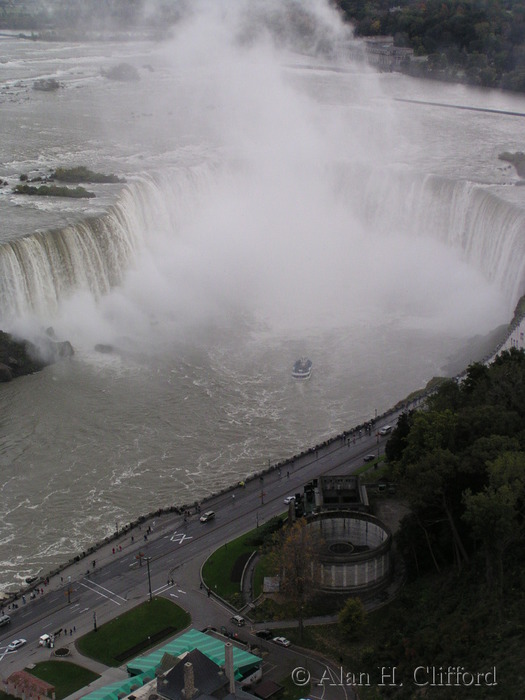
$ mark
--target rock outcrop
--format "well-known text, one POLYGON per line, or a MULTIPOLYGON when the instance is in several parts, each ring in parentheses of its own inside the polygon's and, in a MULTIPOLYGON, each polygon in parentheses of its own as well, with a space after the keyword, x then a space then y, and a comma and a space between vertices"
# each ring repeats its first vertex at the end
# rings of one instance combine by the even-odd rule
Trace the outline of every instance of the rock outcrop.
POLYGON ((46 366, 52 364, 63 358, 71 357, 74 353, 73 347, 69 341, 57 341, 47 335, 35 344, 27 340, 16 338, 10 334, 0 331, 0 382, 10 381, 15 378, 42 370, 46 366))

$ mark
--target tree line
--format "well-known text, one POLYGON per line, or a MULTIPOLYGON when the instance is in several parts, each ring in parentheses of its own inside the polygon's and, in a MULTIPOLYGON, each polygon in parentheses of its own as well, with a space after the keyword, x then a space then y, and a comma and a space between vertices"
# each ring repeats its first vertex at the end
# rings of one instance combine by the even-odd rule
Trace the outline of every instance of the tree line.
POLYGON ((412 510, 402 523, 398 541, 412 579, 432 570, 439 574, 453 566, 458 574, 471 566, 479 566, 484 575, 484 590, 500 612, 515 568, 523 566, 522 553, 525 542, 525 352, 513 348, 500 354, 490 366, 478 363, 469 366, 464 381, 447 380, 429 400, 426 410, 403 414, 385 448, 392 478, 397 480, 412 510))
POLYGON ((356 35, 361 37, 387 35, 393 37, 395 46, 412 48, 415 56, 427 57, 426 62, 407 61, 407 71, 421 73, 428 77, 467 83, 487 87, 496 87, 517 91, 525 91, 525 2, 521 0, 373 0, 334 0, 344 18, 354 26, 356 35))

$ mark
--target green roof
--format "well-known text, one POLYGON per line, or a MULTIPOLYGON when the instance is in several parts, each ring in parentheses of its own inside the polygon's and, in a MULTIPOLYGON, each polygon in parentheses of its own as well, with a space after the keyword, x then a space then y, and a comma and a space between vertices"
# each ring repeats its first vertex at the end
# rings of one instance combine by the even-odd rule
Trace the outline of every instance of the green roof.
MULTIPOLYGON (((165 652, 176 657, 183 653, 197 649, 218 665, 224 665, 225 655, 225 643, 209 635, 192 628, 181 636, 174 639, 159 649, 146 656, 136 658, 126 666, 129 674, 134 675, 148 672, 151 676, 160 663, 165 652)), ((260 662, 260 658, 233 645, 233 663, 235 673, 241 675, 244 670, 260 662)))
POLYGON ((85 700, 89 698, 89 700, 119 700, 123 693, 127 695, 132 692, 132 687, 141 686, 146 682, 153 680, 154 675, 145 673, 123 680, 117 681, 101 688, 97 689, 86 695, 81 700, 85 700))
MULTIPOLYGON (((220 666, 224 665, 225 655, 225 643, 213 637, 192 628, 181 636, 174 639, 162 647, 145 656, 139 657, 130 662, 127 667, 130 678, 110 684, 83 696, 82 700, 116 700, 132 692, 132 686, 142 686, 146 682, 155 678, 155 671, 159 666, 165 653, 175 656, 197 649, 220 666)), ((233 645, 233 663, 236 677, 240 677, 245 670, 261 662, 261 658, 233 645)))

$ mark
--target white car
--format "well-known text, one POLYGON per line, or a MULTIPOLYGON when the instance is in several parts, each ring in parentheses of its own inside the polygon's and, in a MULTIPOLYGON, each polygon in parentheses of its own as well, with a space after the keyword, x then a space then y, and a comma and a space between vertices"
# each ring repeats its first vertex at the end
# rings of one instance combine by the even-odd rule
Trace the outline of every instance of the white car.
POLYGON ((288 496, 284 499, 284 503, 288 505, 291 502, 295 501, 295 496, 291 495, 293 496, 288 496))
POLYGON ((277 644, 284 647, 288 647, 292 644, 289 640, 284 637, 274 637, 272 641, 277 644))
POLYGON ((7 650, 10 651, 14 651, 25 645, 27 643, 25 639, 16 639, 7 646, 7 650))
POLYGON ((208 511, 201 515, 200 520, 201 523, 205 523, 215 518, 215 512, 213 511, 208 511))

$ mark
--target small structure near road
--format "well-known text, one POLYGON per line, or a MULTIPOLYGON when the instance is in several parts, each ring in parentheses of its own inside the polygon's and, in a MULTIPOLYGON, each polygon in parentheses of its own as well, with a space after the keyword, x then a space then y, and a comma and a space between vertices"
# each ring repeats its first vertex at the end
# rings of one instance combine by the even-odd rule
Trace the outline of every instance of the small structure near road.
POLYGON ((319 556, 320 576, 320 589, 332 592, 346 592, 366 596, 375 593, 388 585, 392 575, 392 536, 388 527, 377 518, 367 513, 347 510, 348 511, 327 511, 307 518, 308 527, 316 532, 323 543, 319 556))
POLYGON ((34 676, 28 672, 23 670, 13 672, 4 682, 5 692, 9 695, 22 700, 42 700, 42 698, 48 698, 51 700, 55 700, 55 687, 48 683, 34 676))

